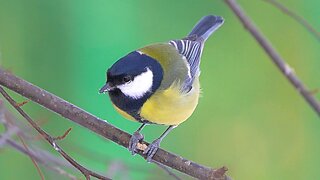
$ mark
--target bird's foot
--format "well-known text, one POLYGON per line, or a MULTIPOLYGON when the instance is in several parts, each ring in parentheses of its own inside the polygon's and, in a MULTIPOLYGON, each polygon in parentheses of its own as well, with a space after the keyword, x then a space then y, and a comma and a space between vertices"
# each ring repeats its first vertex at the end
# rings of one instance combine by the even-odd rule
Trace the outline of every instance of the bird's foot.
POLYGON ((154 140, 150 145, 149 143, 149 146, 144 150, 143 154, 146 154, 147 156, 147 162, 151 162, 153 157, 159 148, 160 146, 161 140, 159 139, 154 140))
POLYGON ((132 136, 129 142, 128 150, 129 148, 129 151, 133 154, 131 155, 135 155, 137 152, 137 144, 143 140, 144 138, 144 137, 140 132, 136 131, 132 136))

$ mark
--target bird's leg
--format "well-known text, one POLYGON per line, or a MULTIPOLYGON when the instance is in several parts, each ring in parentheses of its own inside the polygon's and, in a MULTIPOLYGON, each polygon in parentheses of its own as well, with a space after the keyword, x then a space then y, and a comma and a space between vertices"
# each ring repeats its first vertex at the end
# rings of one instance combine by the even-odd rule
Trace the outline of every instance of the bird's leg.
POLYGON ((140 132, 146 125, 146 123, 143 123, 134 133, 131 137, 131 139, 130 139, 128 148, 129 150, 132 154, 133 155, 135 155, 137 150, 137 144, 142 141, 144 137, 140 132))
POLYGON ((147 162, 151 162, 152 161, 152 157, 153 157, 160 146, 160 144, 164 137, 172 130, 176 127, 178 126, 176 125, 173 125, 169 126, 161 136, 155 140, 150 144, 149 145, 144 151, 144 152, 142 153, 147 155, 147 162))

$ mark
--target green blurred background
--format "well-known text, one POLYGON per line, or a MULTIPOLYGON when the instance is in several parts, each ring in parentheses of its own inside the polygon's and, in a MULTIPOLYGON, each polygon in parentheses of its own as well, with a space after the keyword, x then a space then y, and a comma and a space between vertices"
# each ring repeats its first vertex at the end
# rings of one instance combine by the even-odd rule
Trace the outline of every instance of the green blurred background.
MULTIPOLYGON (((228 174, 235 179, 257 179, 261 180, 278 179, 316 179, 320 177, 320 147, 319 138, 320 120, 308 105, 275 67, 263 51, 221 0, 150 1, 146 0, 129 1, 103 0, 80 1, 72 0, 56 0, 52 1, 40 0, 0 0, 0 40, 1 66, 19 76, 69 101, 130 133, 134 132, 139 124, 126 120, 116 113, 106 95, 98 95, 98 89, 105 83, 105 70, 118 59, 133 50, 153 42, 163 42, 185 36, 201 17, 208 14, 222 15, 225 19, 225 24, 207 41, 202 60, 201 80, 203 92, 197 109, 189 120, 179 126, 163 141, 162 148, 202 164, 213 167, 227 166, 229 170, 228 174)), ((24 108, 34 119, 46 122, 41 126, 53 135, 60 135, 71 126, 73 129, 67 138, 60 143, 72 156, 85 166, 100 172, 106 172, 111 163, 120 162, 126 166, 129 179, 163 179, 169 177, 153 164, 148 164, 140 156, 133 156, 125 149, 32 103, 28 103, 24 108)), ((304 82, 311 88, 320 87, 320 43, 296 22, 265 2, 240 0, 239 2, 290 65, 304 82)), ((9 148, 0 149, 0 179, 41 179, 29 158, 9 148)), ((282 3, 308 20, 316 29, 320 29, 320 0, 281 0, 282 3)), ((149 142, 161 134, 165 127, 157 126, 148 126, 143 132, 149 142)), ((47 179, 65 179, 65 177, 56 175, 42 167, 47 179)), ((18 101, 24 100, 19 96, 15 96, 18 101)), ((114 179, 122 179, 121 173, 114 179)), ((43 142, 44 148, 51 149, 43 142)))

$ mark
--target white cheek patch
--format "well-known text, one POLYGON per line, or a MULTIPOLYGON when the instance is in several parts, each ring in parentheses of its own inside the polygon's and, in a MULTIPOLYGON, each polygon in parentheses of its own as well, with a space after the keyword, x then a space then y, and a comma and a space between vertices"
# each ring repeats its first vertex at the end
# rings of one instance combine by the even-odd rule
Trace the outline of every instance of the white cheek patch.
POLYGON ((124 94, 134 99, 138 99, 142 97, 149 91, 151 91, 151 90, 153 83, 153 75, 152 71, 148 68, 147 67, 147 71, 142 73, 134 78, 134 80, 125 84, 119 85, 118 87, 122 92, 124 94))

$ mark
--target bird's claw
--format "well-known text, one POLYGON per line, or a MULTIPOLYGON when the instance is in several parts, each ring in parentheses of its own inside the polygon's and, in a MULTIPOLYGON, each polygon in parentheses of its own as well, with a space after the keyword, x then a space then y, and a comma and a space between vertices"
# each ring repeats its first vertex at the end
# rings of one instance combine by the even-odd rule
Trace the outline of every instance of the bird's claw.
POLYGON ((133 154, 131 155, 135 155, 137 151, 137 144, 143 140, 144 138, 144 137, 140 132, 136 131, 132 136, 129 142, 128 150, 129 148, 129 151, 133 154))
POLYGON ((149 143, 149 146, 144 150, 143 154, 146 154, 147 156, 147 162, 151 162, 153 157, 157 151, 160 146, 160 144, 161 140, 159 139, 154 140, 150 145, 149 143))

